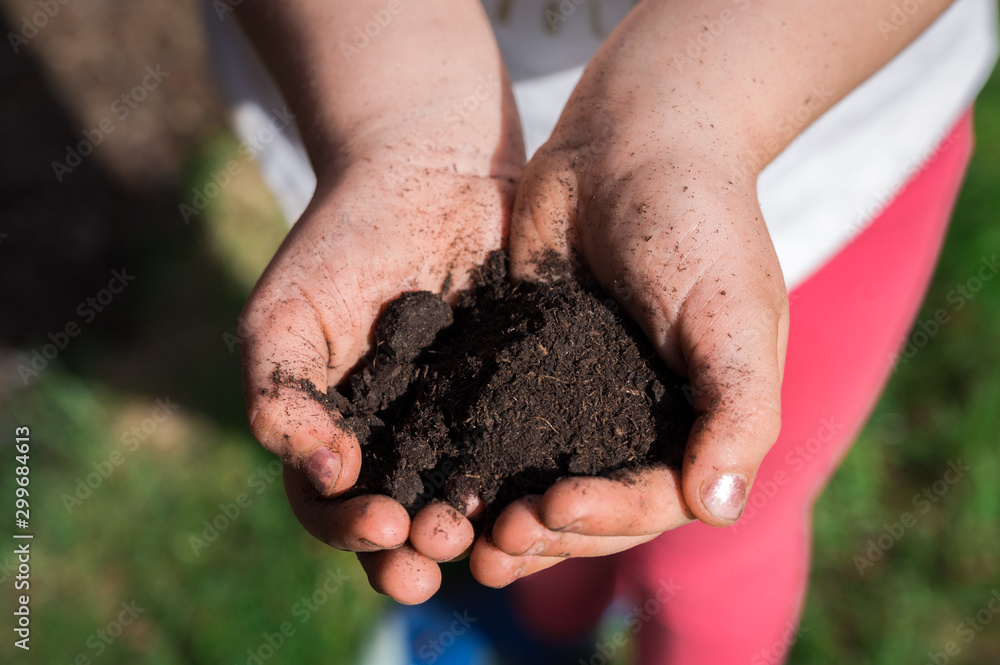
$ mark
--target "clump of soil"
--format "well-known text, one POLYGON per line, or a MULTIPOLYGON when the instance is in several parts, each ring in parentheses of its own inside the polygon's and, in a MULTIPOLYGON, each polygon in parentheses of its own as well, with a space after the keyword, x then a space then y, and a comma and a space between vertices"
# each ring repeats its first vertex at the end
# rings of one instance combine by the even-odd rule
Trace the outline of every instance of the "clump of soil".
POLYGON ((506 256, 496 251, 481 270, 476 288, 464 294, 454 310, 431 292, 408 292, 387 306, 376 327, 374 351, 342 390, 312 394, 341 413, 362 444, 363 460, 357 491, 388 494, 413 513, 432 498, 442 499, 463 510, 466 496, 480 495, 488 516, 522 495, 540 493, 566 475, 595 475, 662 462, 678 467, 694 414, 681 389, 682 380, 663 365, 637 326, 619 312, 614 302, 570 277, 550 283, 512 285, 507 279, 506 256))

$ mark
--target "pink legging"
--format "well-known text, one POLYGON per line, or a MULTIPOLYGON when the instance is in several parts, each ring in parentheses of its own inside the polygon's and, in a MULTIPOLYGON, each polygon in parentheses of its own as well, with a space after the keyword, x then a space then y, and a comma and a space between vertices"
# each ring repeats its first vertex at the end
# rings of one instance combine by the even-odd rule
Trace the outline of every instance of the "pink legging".
MULTIPOLYGON (((783 424, 780 437, 759 470, 741 520, 732 527, 719 529, 696 523, 665 534, 647 544, 610 558, 569 561, 514 586, 527 621, 550 635, 567 635, 598 616, 617 589, 632 591, 631 630, 636 630, 641 664, 771 665, 784 662, 788 644, 795 639, 809 572, 812 509, 814 502, 869 416, 892 371, 896 357, 915 318, 931 276, 972 150, 971 113, 966 113, 933 155, 886 209, 838 255, 790 294, 790 334, 782 394, 783 424)), ((602 662, 597 650, 593 662, 602 662)))

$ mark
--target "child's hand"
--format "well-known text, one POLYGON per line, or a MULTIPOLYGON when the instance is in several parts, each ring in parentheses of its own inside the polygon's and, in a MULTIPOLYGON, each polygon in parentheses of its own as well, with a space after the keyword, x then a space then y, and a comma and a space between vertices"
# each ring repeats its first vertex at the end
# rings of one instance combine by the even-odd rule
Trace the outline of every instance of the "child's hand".
POLYGON ((494 544, 481 538, 472 555, 473 571, 483 583, 496 586, 556 563, 560 556, 593 556, 620 551, 694 518, 720 527, 737 519, 761 461, 777 436, 780 424, 780 389, 788 328, 787 299, 780 269, 756 200, 756 175, 805 127, 910 43, 952 2, 930 0, 890 37, 871 28, 892 11, 893 0, 856 0, 825 6, 782 0, 761 5, 740 0, 700 0, 696 2, 639 3, 607 39, 586 69, 552 137, 524 170, 512 221, 511 250, 514 276, 531 277, 531 255, 548 248, 583 261, 609 293, 640 324, 668 366, 689 377, 698 420, 690 436, 680 477, 666 469, 651 470, 622 479, 580 478, 559 482, 539 499, 526 499, 507 508, 493 528, 494 544), (709 37, 695 58, 684 47, 709 37))
POLYGON ((439 291, 450 274, 450 294, 469 285, 468 269, 483 263, 488 252, 500 247, 511 204, 518 165, 480 165, 468 155, 429 155, 397 145, 390 159, 358 159, 332 185, 320 191, 288 237, 255 288, 244 312, 242 353, 248 415, 255 438, 286 462, 285 486, 294 513, 312 535, 334 547, 358 552, 373 587, 405 603, 422 602, 436 591, 441 580, 437 562, 458 557, 473 544, 472 524, 442 504, 430 504, 411 520, 402 506, 385 496, 369 495, 343 500, 336 499, 355 484, 362 459, 356 438, 338 425, 339 415, 328 413, 299 383, 307 379, 320 391, 338 383, 367 351, 370 334, 382 306, 406 290, 439 291), (431 157, 446 157, 443 163, 433 163, 431 157))
MULTIPOLYGON (((588 67, 552 138, 527 167, 518 195, 511 240, 514 275, 530 276, 530 255, 549 247, 569 256, 571 247, 644 330, 669 366, 689 376, 699 420, 692 432, 680 477, 664 468, 623 479, 587 478, 560 482, 538 500, 526 499, 507 508, 493 528, 494 544, 481 537, 472 553, 472 569, 482 583, 497 586, 571 556, 593 556, 623 550, 694 518, 722 526, 737 518, 759 463, 778 435, 781 374, 787 335, 787 305, 781 273, 756 201, 755 176, 802 128, 890 59, 935 19, 951 0, 931 0, 895 34, 883 39, 870 27, 891 10, 892 0, 817 6, 785 0, 763 6, 732 0, 639 4, 608 39, 588 67), (725 16, 724 28, 697 59, 684 58, 683 46, 707 30, 706 21, 725 16), (517 556, 539 544, 538 555, 517 556)), ((336 546, 361 552, 373 586, 407 603, 425 599, 436 589, 440 574, 433 561, 448 558, 471 540, 471 526, 461 519, 445 540, 430 537, 446 509, 428 507, 410 524, 403 508, 385 497, 322 500, 299 473, 316 480, 329 498, 344 492, 358 477, 358 444, 319 406, 289 385, 274 391, 273 375, 310 379, 317 387, 338 381, 363 354, 379 307, 405 289, 440 289, 449 268, 459 289, 469 268, 500 244, 509 179, 518 175, 510 88, 489 81, 504 71, 480 3, 430 0, 404 18, 388 17, 383 35, 356 53, 347 49, 355 30, 383 10, 379 0, 299 0, 283 3, 246 0, 237 12, 294 107, 321 185, 317 197, 258 284, 246 311, 249 335, 243 350, 249 414, 256 437, 292 465, 287 486, 296 513, 312 533, 336 546), (437 124, 444 141, 454 147, 455 167, 404 147, 429 133, 413 129, 412 122, 437 124), (440 127, 467 99, 480 100, 479 85, 487 98, 472 115, 440 127), (312 455, 322 447, 340 454, 339 462, 312 455), (381 158, 356 159, 374 147, 381 158)))
POLYGON ((575 250, 604 287, 642 327, 667 365, 690 380, 698 420, 689 438, 681 477, 666 467, 623 476, 621 481, 604 478, 575 478, 559 482, 539 499, 518 501, 504 512, 493 529, 494 547, 482 540, 473 555, 474 572, 486 585, 504 584, 521 565, 527 574, 557 562, 559 556, 600 556, 629 548, 696 518, 716 526, 730 525, 738 516, 759 464, 776 439, 780 425, 780 388, 788 325, 786 295, 781 273, 756 201, 754 183, 697 146, 666 145, 648 140, 652 133, 637 126, 598 153, 576 137, 601 136, 587 125, 562 132, 529 163, 522 180, 512 224, 512 261, 516 277, 531 277, 531 259, 550 248, 570 257, 575 250), (540 546, 531 558, 511 557, 540 546))
POLYGON ((258 283, 245 310, 243 356, 248 415, 256 439, 286 462, 286 489, 295 514, 312 534, 335 547, 358 552, 373 587, 407 604, 427 599, 440 585, 438 562, 460 555, 473 543, 472 524, 441 504, 431 504, 410 520, 402 506, 385 496, 338 497, 354 485, 360 471, 360 452, 356 439, 337 425, 337 419, 290 382, 307 378, 321 391, 341 380, 367 351, 372 327, 382 306, 406 290, 440 291, 450 274, 450 294, 468 285, 468 271, 501 246, 513 200, 514 182, 524 164, 524 149, 510 87, 483 8, 476 0, 426 0, 417 6, 373 0, 243 0, 235 12, 293 108, 319 182, 316 195, 258 283), (377 22, 379 34, 366 33, 377 22))
POLYGON ((628 74, 606 82, 597 59, 577 89, 552 138, 527 165, 520 184, 512 222, 511 255, 514 277, 532 278, 532 261, 548 250, 583 261, 605 289, 639 323, 668 367, 689 379, 698 420, 689 438, 680 475, 666 467, 609 478, 572 478, 556 484, 542 496, 519 501, 506 509, 493 528, 493 543, 481 539, 473 553, 473 571, 483 583, 495 586, 551 565, 567 556, 600 556, 630 548, 695 518, 720 527, 736 521, 759 465, 777 437, 780 425, 780 391, 788 328, 787 298, 782 274, 757 203, 754 172, 741 170, 739 141, 701 142, 707 135, 694 122, 662 110, 663 100, 630 87, 628 74))

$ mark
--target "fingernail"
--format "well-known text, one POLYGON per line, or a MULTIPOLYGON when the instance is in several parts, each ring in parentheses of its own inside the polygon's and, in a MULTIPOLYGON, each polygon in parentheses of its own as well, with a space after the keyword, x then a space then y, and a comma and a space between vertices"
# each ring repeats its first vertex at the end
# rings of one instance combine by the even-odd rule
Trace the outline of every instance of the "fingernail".
POLYGON ((708 510, 718 519, 729 522, 734 522, 740 517, 745 505, 747 489, 747 480, 743 475, 730 473, 722 475, 703 485, 701 492, 701 498, 708 510))
POLYGON ((554 531, 566 533, 579 533, 582 529, 582 520, 576 520, 565 526, 560 528, 550 529, 554 531))
POLYGON ((311 454, 303 466, 303 471, 319 492, 325 495, 331 491, 340 475, 342 464, 340 455, 325 448, 320 448, 311 454))
POLYGON ((525 550, 520 556, 525 556, 538 555, 542 553, 545 549, 545 545, 543 541, 538 541, 532 545, 529 549, 525 550))

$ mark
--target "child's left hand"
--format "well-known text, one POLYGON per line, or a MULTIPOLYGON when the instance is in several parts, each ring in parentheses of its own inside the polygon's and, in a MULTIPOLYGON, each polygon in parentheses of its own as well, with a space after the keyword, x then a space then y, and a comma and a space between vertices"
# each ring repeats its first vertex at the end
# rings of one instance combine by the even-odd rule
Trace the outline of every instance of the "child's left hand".
POLYGON ((814 5, 785 0, 760 5, 731 0, 701 0, 697 2, 639 3, 611 34, 586 69, 549 142, 533 157, 522 174, 512 221, 511 255, 514 277, 531 277, 531 255, 547 249, 582 260, 601 284, 641 326, 668 367, 690 379, 697 421, 689 437, 680 474, 662 467, 613 478, 573 478, 557 483, 541 497, 526 498, 508 507, 494 524, 492 543, 481 537, 472 554, 472 571, 483 584, 499 586, 573 556, 599 556, 627 549, 695 518, 714 526, 730 525, 739 517, 759 466, 780 429, 780 390, 788 333, 788 304, 782 274, 757 202, 756 176, 799 132, 913 41, 952 1, 930 0, 891 35, 879 36, 872 26, 891 11, 893 0, 814 5), (720 26, 696 58, 687 56, 684 45, 705 34, 714 17, 720 26))
POLYGON ((532 259, 548 249, 583 261, 605 289, 639 323, 666 364, 691 382, 697 421, 691 433, 680 472, 663 467, 609 477, 570 478, 557 483, 542 496, 524 498, 505 509, 492 530, 492 542, 480 537, 471 556, 472 571, 484 585, 501 586, 572 556, 602 556, 633 547, 695 519, 717 526, 729 526, 738 518, 759 465, 777 437, 780 426, 780 391, 788 328, 787 298, 781 270, 756 200, 756 171, 741 156, 752 154, 752 146, 732 128, 738 126, 722 109, 701 109, 705 123, 671 110, 671 101, 661 95, 640 92, 644 71, 598 56, 578 86, 550 141, 531 159, 522 176, 512 220, 511 245, 512 270, 516 278, 532 278, 532 259))

